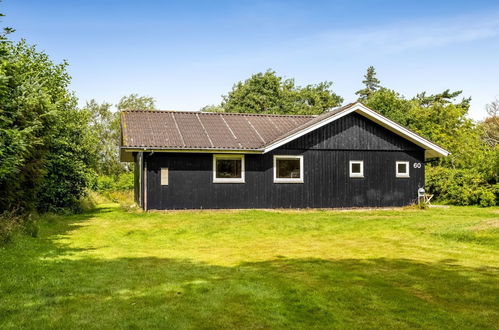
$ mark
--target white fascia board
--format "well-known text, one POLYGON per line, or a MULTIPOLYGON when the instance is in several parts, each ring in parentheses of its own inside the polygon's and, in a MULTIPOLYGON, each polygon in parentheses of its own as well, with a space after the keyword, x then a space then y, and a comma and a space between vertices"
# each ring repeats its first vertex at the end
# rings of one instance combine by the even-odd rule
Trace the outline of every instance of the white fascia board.
POLYGON ((359 103, 355 103, 354 105, 336 114, 301 131, 295 133, 266 147, 263 151, 263 153, 269 152, 308 133, 313 131, 353 112, 356 112, 397 134, 405 138, 419 146, 425 149, 425 157, 437 157, 449 155, 449 152, 442 148, 414 133, 385 117, 379 114, 359 103))

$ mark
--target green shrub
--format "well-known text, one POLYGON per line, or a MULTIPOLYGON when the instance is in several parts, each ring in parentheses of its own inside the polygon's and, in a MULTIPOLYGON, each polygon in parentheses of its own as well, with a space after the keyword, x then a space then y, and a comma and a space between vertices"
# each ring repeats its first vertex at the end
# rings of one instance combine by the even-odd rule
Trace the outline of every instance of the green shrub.
POLYGON ((99 192, 122 191, 133 190, 134 186, 134 176, 133 172, 125 172, 115 177, 111 176, 99 176, 97 179, 95 190, 99 192))
POLYGON ((126 173, 122 173, 118 178, 115 185, 115 190, 122 191, 129 190, 133 190, 134 188, 134 173, 132 172, 128 172, 126 173))
POLYGON ((484 207, 496 205, 498 196, 497 184, 493 185, 489 184, 485 179, 482 173, 468 169, 453 169, 441 167, 428 167, 426 170, 426 186, 428 191, 435 195, 435 199, 445 203, 456 205, 479 205, 484 207))
POLYGON ((494 193, 491 189, 485 189, 487 190, 482 190, 480 193, 479 199, 480 199, 479 205, 482 207, 487 207, 496 205, 497 193, 498 192, 494 193))
POLYGON ((115 180, 110 176, 98 176, 96 184, 96 191, 100 191, 101 192, 106 191, 113 190, 115 185, 115 180))

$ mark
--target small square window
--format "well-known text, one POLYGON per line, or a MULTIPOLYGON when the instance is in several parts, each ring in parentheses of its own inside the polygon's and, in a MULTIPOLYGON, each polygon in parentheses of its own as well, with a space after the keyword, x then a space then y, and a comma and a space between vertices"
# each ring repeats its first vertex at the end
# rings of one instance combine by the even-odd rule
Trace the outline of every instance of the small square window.
POLYGON ((350 177, 364 178, 363 164, 363 161, 351 161, 349 162, 350 172, 350 177))
POLYGON ((303 156, 288 156, 274 155, 274 183, 303 183, 303 156))
POLYGON ((408 178, 409 176, 409 162, 407 161, 397 161, 396 164, 396 177, 403 178, 408 178))
POLYGON ((244 183, 244 155, 213 155, 213 183, 244 183))

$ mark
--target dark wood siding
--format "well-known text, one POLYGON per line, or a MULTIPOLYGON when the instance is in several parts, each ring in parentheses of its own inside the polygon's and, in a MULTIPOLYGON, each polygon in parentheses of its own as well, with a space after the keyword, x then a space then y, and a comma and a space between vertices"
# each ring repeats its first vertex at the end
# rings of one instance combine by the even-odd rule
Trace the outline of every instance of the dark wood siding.
POLYGON ((281 147, 283 149, 292 149, 305 150, 309 149, 318 150, 379 150, 402 151, 419 151, 421 148, 409 141, 386 129, 357 113, 352 113, 314 131, 281 147))
POLYGON ((147 209, 248 208, 289 208, 370 207, 393 206, 407 205, 415 201, 418 188, 424 185, 424 150, 376 124, 356 114, 351 114, 267 154, 261 155, 249 154, 245 155, 246 183, 213 183, 212 160, 213 155, 206 153, 156 153, 146 156, 147 164, 147 209), (304 155, 304 183, 273 183, 273 155, 304 155), (364 178, 349 178, 349 164, 349 160, 364 160, 364 178), (395 178, 395 161, 410 161, 410 178, 395 178), (169 168, 169 186, 160 186, 160 170, 163 166, 169 168), (421 168, 414 168, 414 163, 421 164, 421 168))

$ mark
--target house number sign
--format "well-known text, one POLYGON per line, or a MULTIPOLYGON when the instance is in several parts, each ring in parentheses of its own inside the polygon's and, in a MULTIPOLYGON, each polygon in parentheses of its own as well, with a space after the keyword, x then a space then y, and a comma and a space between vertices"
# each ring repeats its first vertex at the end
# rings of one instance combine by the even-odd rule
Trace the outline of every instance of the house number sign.
POLYGON ((414 163, 413 166, 415 168, 421 168, 421 163, 414 163))

